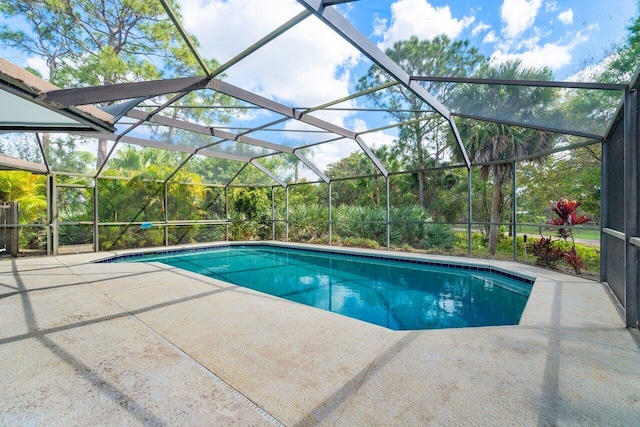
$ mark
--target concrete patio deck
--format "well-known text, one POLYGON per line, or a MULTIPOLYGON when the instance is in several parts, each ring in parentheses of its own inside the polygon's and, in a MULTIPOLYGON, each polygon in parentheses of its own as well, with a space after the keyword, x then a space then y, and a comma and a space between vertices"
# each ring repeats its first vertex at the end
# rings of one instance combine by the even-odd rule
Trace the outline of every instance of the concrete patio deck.
POLYGON ((470 260, 476 264, 489 263, 538 277, 519 326, 398 332, 249 290, 160 264, 91 264, 108 253, 0 260, 0 425, 308 425, 362 426, 367 425, 640 426, 640 351, 602 284, 525 265, 506 262, 470 260))

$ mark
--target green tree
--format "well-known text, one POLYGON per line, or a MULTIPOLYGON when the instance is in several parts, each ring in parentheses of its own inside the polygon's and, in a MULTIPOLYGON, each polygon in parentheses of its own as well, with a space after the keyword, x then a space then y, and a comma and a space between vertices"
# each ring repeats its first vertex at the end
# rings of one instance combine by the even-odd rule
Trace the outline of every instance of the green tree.
MULTIPOLYGON (((511 160, 545 151, 553 147, 556 137, 554 133, 505 125, 500 123, 465 120, 460 122, 459 130, 473 164, 482 164, 480 174, 483 180, 491 179, 492 187, 490 210, 489 251, 491 255, 495 255, 497 247, 499 222, 503 221, 505 201, 504 187, 510 180, 512 169, 511 160)), ((553 110, 550 106, 555 100, 554 92, 542 87, 507 86, 503 85, 480 85, 470 84, 462 86, 456 94, 455 103, 463 103, 469 108, 476 111, 484 111, 490 117, 508 117, 514 120, 541 120, 553 110)), ((520 61, 505 62, 497 66, 484 65, 476 72, 476 77, 491 79, 536 80, 551 80, 552 74, 548 68, 538 69, 523 68, 520 61)), ((543 161, 542 157, 535 160, 543 161)))
MULTIPOLYGON (((443 159, 447 149, 446 134, 440 132, 438 124, 443 120, 423 100, 401 85, 395 85, 383 90, 367 95, 368 100, 377 107, 388 110, 390 115, 399 122, 412 122, 400 128, 400 136, 395 145, 395 149, 406 156, 407 162, 412 169, 420 170, 432 165, 437 167, 443 159)), ((416 37, 395 43, 393 47, 386 50, 387 55, 411 75, 426 76, 442 76, 463 77, 468 75, 485 60, 475 47, 470 47, 468 41, 458 40, 452 41, 445 34, 430 40, 420 40, 416 37)), ((363 90, 390 82, 389 76, 377 66, 372 66, 366 75, 359 80, 358 89, 363 90)), ((424 87, 441 102, 447 105, 453 93, 454 85, 442 82, 425 82, 424 87)), ((424 172, 418 172, 418 183, 419 205, 425 207, 427 200, 424 172)), ((430 186, 432 191, 438 187, 430 186)))

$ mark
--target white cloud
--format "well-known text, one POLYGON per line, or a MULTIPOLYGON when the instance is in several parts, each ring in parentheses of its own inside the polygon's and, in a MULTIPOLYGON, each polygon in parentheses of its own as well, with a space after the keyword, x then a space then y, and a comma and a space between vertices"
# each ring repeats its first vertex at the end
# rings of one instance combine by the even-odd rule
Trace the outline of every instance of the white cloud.
POLYGON ((501 18, 505 25, 503 30, 507 37, 511 38, 515 38, 531 27, 534 23, 536 17, 542 3, 542 0, 505 0, 500 8, 501 18))
POLYGON ((573 12, 572 8, 562 12, 558 15, 558 20, 562 22, 563 24, 568 25, 572 24, 573 22, 573 12))
POLYGON ((374 29, 373 34, 375 36, 383 36, 386 29, 388 20, 385 18, 380 18, 377 14, 374 18, 373 24, 372 24, 374 29))
POLYGON ((524 67, 533 68, 549 67, 553 70, 559 69, 571 63, 572 57, 571 52, 576 44, 564 45, 549 43, 542 46, 534 46, 531 50, 520 53, 508 53, 498 50, 493 53, 491 57, 491 62, 501 63, 512 60, 521 60, 524 67))
POLYGON ((448 6, 434 7, 426 0, 399 0, 391 5, 391 22, 388 26, 384 22, 384 28, 377 28, 382 32, 383 40, 378 46, 383 50, 391 46, 397 41, 406 40, 415 35, 420 39, 429 40, 441 34, 445 34, 451 38, 456 38, 462 31, 473 23, 475 19, 472 15, 458 19, 454 18, 448 6))
MULTIPOLYGON (((316 18, 310 17, 227 70, 225 81, 294 107, 311 107, 347 95, 351 68, 360 58, 359 52, 316 18)), ((200 51, 205 57, 215 58, 222 64, 247 48, 303 10, 294 0, 273 0, 266 9, 263 0, 240 0, 234 1, 216 0, 206 3, 181 0, 183 22, 187 30, 201 41, 200 51)))
POLYGON ((559 10, 559 6, 557 5, 556 1, 549 1, 545 2, 545 12, 553 12, 559 10))
POLYGON ((476 36, 477 34, 487 30, 491 28, 491 26, 482 22, 479 22, 472 30, 472 36, 476 36))
POLYGON ((494 43, 494 42, 498 41, 498 38, 494 31, 492 31, 488 33, 483 40, 482 43, 494 43))

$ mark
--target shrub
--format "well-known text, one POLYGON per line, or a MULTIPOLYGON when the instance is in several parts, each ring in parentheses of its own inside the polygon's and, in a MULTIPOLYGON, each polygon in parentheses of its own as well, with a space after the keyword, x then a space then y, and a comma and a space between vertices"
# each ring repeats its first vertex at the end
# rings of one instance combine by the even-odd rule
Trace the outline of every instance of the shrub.
POLYGON ((548 268, 556 268, 558 263, 563 257, 564 250, 554 245, 554 241, 552 241, 551 237, 547 238, 542 237, 532 245, 534 257, 536 255, 536 264, 548 268))
POLYGON ((291 241, 304 242, 311 242, 317 240, 328 233, 328 206, 313 203, 311 204, 303 204, 290 207, 289 215, 290 225, 289 237, 291 241))
POLYGON ((441 224, 435 224, 431 223, 424 226, 423 238, 420 243, 420 247, 427 249, 450 250, 453 248, 456 242, 456 238, 454 234, 448 226, 441 224))
POLYGON ((371 239, 364 238, 358 237, 350 237, 342 239, 342 245, 350 247, 356 247, 372 249, 377 249, 381 246, 375 241, 371 239))
POLYGON ((342 205, 334 210, 334 228, 335 232, 345 239, 350 238, 361 238, 375 241, 379 245, 386 245, 386 209, 380 207, 374 208, 359 206, 342 205))

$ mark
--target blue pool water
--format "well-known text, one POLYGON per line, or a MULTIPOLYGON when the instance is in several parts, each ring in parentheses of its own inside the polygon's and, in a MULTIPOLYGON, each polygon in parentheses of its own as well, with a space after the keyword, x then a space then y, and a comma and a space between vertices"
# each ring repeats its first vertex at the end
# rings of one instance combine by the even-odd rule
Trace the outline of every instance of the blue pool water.
POLYGON ((395 330, 435 329, 495 325, 513 325, 518 324, 532 286, 529 279, 520 279, 482 267, 451 268, 418 263, 311 250, 304 250, 262 245, 220 247, 202 251, 159 255, 155 254, 123 258, 115 261, 156 261, 293 301, 358 319, 395 330))

